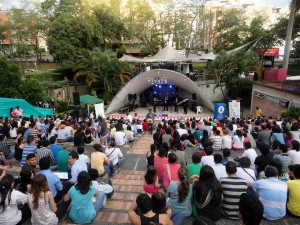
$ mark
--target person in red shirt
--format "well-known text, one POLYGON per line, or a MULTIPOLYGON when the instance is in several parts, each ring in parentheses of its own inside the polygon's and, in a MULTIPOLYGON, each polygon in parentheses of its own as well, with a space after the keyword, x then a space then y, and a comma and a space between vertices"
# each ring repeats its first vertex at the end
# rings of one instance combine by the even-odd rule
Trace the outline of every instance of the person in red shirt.
POLYGON ((143 128, 143 130, 144 132, 149 131, 149 126, 145 118, 142 124, 143 128))

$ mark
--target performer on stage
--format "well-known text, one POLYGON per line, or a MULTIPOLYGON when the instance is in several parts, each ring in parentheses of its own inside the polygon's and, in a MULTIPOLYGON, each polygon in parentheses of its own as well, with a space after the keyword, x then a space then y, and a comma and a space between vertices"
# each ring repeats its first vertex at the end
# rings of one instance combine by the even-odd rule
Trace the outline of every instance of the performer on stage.
POLYGON ((168 96, 165 96, 164 101, 164 111, 168 111, 168 96))
POLYGON ((149 132, 152 134, 154 119, 154 114, 152 113, 152 109, 149 109, 149 113, 147 113, 146 118, 149 128, 149 132))
POLYGON ((188 104, 188 99, 186 99, 183 104, 184 112, 184 114, 187 114, 188 104))
POLYGON ((175 112, 178 112, 178 104, 179 102, 178 97, 176 97, 174 102, 175 108, 175 112))
POLYGON ((158 100, 156 96, 155 96, 153 100, 154 113, 155 111, 156 113, 156 107, 158 103, 158 100))

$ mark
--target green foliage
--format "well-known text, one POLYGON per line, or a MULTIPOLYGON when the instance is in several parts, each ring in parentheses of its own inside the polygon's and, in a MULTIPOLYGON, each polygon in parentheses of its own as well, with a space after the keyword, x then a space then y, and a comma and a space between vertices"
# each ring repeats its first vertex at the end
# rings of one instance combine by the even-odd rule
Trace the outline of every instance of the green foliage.
POLYGON ((215 75, 215 89, 220 87, 222 92, 225 100, 225 94, 223 91, 223 86, 227 91, 232 86, 237 86, 239 81, 239 75, 244 72, 246 73, 252 70, 253 67, 257 64, 257 60, 253 57, 253 53, 251 52, 237 51, 239 52, 228 54, 225 50, 221 50, 214 61, 211 62, 204 74, 211 74, 215 75))
POLYGON ((97 47, 101 48, 103 50, 112 48, 112 44, 120 42, 122 37, 126 35, 126 30, 124 24, 105 7, 91 9, 79 3, 74 5, 73 2, 63 1, 55 11, 55 13, 49 25, 48 42, 49 49, 55 60, 65 66, 69 66, 80 57, 86 54, 93 49, 97 47))
POLYGON ((281 115, 283 116, 281 117, 291 117, 295 119, 299 119, 300 115, 300 108, 297 108, 293 106, 291 107, 286 110, 282 111, 281 115))
POLYGON ((84 76, 87 83, 92 89, 96 90, 97 94, 106 100, 110 99, 118 90, 120 85, 122 85, 132 77, 126 64, 120 62, 114 53, 110 51, 103 51, 99 48, 96 48, 91 51, 86 52, 84 56, 78 59, 74 64, 73 69, 75 73, 74 80, 78 79, 79 77, 84 76))
POLYGON ((71 107, 68 106, 68 102, 64 101, 60 101, 56 106, 56 112, 59 113, 63 113, 68 111, 71 110, 71 107))
POLYGON ((21 98, 32 103, 37 101, 41 101, 45 99, 45 87, 43 87, 41 83, 38 79, 29 76, 23 77, 19 67, 15 63, 7 61, 3 56, 0 60, 0 81, 1 79, 0 88, 0 97, 17 98, 21 98))

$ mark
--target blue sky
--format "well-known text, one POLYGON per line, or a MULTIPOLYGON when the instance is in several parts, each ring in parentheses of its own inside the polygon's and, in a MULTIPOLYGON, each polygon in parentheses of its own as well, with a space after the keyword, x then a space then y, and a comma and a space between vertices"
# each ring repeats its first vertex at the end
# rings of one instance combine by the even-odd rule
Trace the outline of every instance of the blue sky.
MULTIPOLYGON (((243 0, 246 2, 252 2, 261 3, 270 4, 272 5, 281 7, 289 5, 290 1, 291 0, 243 0)), ((22 5, 21 0, 0 0, 0 4, 6 8, 8 7, 15 6, 20 6, 22 5)))

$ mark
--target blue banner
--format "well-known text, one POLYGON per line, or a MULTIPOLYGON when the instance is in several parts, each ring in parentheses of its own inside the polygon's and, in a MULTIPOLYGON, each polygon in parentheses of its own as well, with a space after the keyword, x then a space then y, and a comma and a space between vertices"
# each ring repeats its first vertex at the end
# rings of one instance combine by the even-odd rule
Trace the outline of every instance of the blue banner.
POLYGON ((214 119, 217 119, 219 121, 223 119, 225 119, 226 115, 226 103, 214 103, 214 119))

